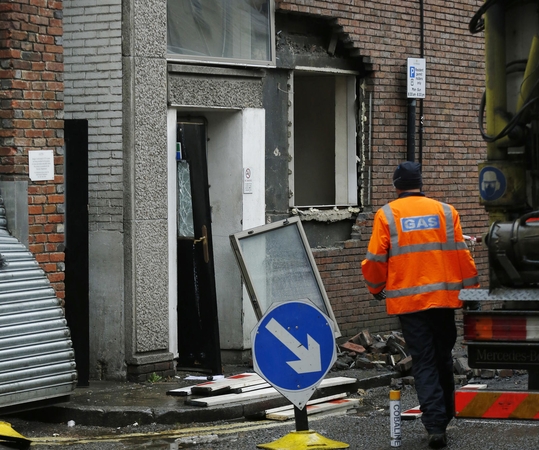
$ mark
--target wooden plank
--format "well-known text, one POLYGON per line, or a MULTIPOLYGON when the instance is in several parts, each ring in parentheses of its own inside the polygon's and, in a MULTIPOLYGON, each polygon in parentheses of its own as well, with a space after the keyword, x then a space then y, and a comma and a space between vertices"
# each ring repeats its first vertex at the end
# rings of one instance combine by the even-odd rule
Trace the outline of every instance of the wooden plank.
MULTIPOLYGON (((310 400, 307 402, 307 406, 314 404, 316 404, 347 397, 350 394, 345 392, 346 393, 341 393, 330 396, 318 398, 319 399, 310 400)), ((280 412, 288 410, 293 410, 293 404, 287 405, 266 410, 265 413, 266 415, 280 412)))
POLYGON ((402 412, 400 417, 404 420, 411 420, 416 419, 421 417, 422 413, 420 409, 419 405, 414 408, 409 409, 402 412))
POLYGON ((220 391, 221 393, 246 386, 249 386, 266 383, 257 373, 243 373, 240 374, 213 381, 209 381, 186 387, 174 389, 167 391, 167 395, 185 396, 194 395, 214 395, 220 391))
POLYGON ((187 396, 191 395, 191 392, 192 386, 188 386, 190 387, 186 387, 169 390, 165 393, 168 395, 177 396, 187 396))
MULTIPOLYGON (((337 399, 322 403, 314 404, 306 406, 307 415, 319 414, 321 413, 334 412, 340 410, 347 410, 355 407, 360 404, 360 399, 348 399, 344 398, 342 399, 337 399)), ((282 421, 291 419, 295 417, 295 413, 293 409, 265 415, 267 419, 282 420, 282 421)))
POLYGON ((254 399, 262 400, 263 399, 273 398, 281 395, 272 387, 245 393, 235 394, 226 394, 213 397, 206 397, 186 400, 186 404, 193 406, 197 406, 208 407, 220 405, 246 401, 254 399))
MULTIPOLYGON (((259 400, 277 397, 281 395, 277 390, 272 387, 254 391, 237 394, 226 394, 213 397, 192 399, 186 400, 186 404, 197 406, 202 406, 206 407, 251 400, 259 400)), ((332 378, 323 379, 317 388, 325 388, 335 386, 352 384, 358 381, 354 378, 344 377, 334 377, 332 378)))
POLYGON ((238 394, 267 388, 272 386, 269 383, 265 382, 263 383, 262 383, 250 386, 242 387, 237 389, 233 389, 232 392, 238 394))
POLYGON ((487 389, 487 384, 468 384, 466 385, 461 387, 458 389, 465 390, 472 390, 487 389))
POLYGON ((241 373, 243 374, 234 375, 221 380, 214 381, 210 381, 196 385, 191 390, 192 395, 214 395, 219 392, 229 391, 234 389, 238 389, 244 387, 264 383, 264 381, 257 373, 241 373))

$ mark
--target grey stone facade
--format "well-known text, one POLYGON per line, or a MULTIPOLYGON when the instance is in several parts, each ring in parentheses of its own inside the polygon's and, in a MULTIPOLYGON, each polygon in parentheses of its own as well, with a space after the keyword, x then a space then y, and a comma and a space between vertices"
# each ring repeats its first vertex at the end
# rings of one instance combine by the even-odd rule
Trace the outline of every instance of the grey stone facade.
MULTIPOLYGON (((178 316, 175 309, 184 288, 175 278, 182 263, 176 253, 174 174, 170 174, 177 137, 178 116, 203 116, 207 123, 207 150, 219 326, 222 355, 229 361, 248 360, 250 348, 250 333, 256 322, 249 300, 244 294, 240 273, 228 241, 231 234, 289 216, 289 176, 291 155, 288 148, 291 131, 289 78, 296 66, 325 67, 328 73, 341 70, 357 75, 363 71, 360 61, 347 55, 319 60, 311 55, 312 45, 299 53, 280 46, 278 67, 224 67, 167 61, 167 0, 93 1, 71 0, 65 2, 65 99, 66 119, 87 119, 89 124, 90 300, 90 378, 142 380, 157 367, 172 367, 177 347, 178 316), (251 192, 245 192, 244 168, 254 169, 254 186, 251 192)), ((330 243, 348 239, 351 225, 348 221, 342 229, 322 223, 310 226, 311 235, 324 235, 330 243)), ((282 16, 280 25, 288 25, 282 16)), ((330 28, 326 27, 324 33, 330 35, 330 28)))
POLYGON ((127 370, 126 363, 135 365, 172 360, 169 351, 167 244, 167 184, 166 61, 166 1, 64 1, 65 95, 66 119, 87 119, 89 127, 89 217, 90 249, 90 362, 92 378, 124 378, 127 370))

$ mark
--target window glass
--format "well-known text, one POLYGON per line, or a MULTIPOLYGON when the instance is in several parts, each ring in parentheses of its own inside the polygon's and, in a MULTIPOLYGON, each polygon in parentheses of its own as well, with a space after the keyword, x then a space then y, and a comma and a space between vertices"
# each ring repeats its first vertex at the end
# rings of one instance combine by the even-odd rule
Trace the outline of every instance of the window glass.
POLYGON ((184 160, 177 161, 178 199, 177 224, 179 238, 180 237, 194 237, 193 213, 192 204, 190 170, 188 162, 184 160))
POLYGON ((252 302, 257 318, 261 319, 273 303, 278 303, 308 299, 333 321, 336 337, 340 336, 339 328, 321 278, 300 220, 298 216, 236 233, 230 236, 232 246, 242 273, 242 277, 252 302))
POLYGON ((257 293, 257 299, 261 307, 265 311, 274 303, 307 298, 325 312, 324 300, 311 266, 297 227, 288 226, 275 229, 270 232, 252 235, 240 241, 244 261, 249 270, 253 285, 257 293))
POLYGON ((167 28, 168 32, 167 43, 169 55, 180 55, 187 58, 207 59, 218 58, 269 62, 272 58, 271 43, 270 0, 167 0, 167 28))

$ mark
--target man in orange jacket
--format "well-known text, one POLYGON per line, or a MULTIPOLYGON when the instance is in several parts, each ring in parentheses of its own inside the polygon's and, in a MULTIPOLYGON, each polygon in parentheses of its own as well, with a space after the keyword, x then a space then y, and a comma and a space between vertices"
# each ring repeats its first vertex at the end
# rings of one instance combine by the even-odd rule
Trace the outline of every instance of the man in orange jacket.
POLYGON ((398 198, 384 206, 375 214, 372 233, 366 258, 362 263, 362 271, 369 291, 379 300, 385 299, 388 314, 398 315, 407 346, 412 357, 415 385, 422 412, 422 421, 429 435, 429 446, 434 449, 447 446, 446 428, 454 413, 454 385, 452 352, 457 336, 454 310, 463 306, 458 297, 460 289, 479 286, 476 267, 463 237, 458 213, 453 206, 428 198, 421 192, 422 184, 421 168, 418 163, 407 161, 398 165, 393 176, 393 182, 398 198))

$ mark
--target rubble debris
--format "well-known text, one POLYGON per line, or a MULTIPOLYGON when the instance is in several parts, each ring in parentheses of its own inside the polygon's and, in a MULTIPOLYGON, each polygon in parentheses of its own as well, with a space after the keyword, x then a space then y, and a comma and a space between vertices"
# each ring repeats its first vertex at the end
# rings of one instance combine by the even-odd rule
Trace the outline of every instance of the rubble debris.
POLYGON ((411 356, 407 356, 407 357, 399 361, 395 367, 401 373, 405 373, 410 371, 412 367, 412 358, 411 356))
POLYGON ((332 370, 345 370, 353 368, 363 369, 394 370, 398 371, 402 373, 411 368, 411 359, 407 352, 405 341, 400 332, 393 332, 386 336, 382 336, 378 335, 372 336, 368 330, 364 330, 339 345, 340 352, 332 370))
POLYGON ((351 339, 352 342, 358 343, 364 347, 367 348, 374 344, 374 341, 369 332, 365 330, 361 332, 357 335, 351 339), (357 342, 356 341, 357 338, 357 342))
POLYGON ((415 386, 415 380, 413 376, 406 376, 401 378, 403 385, 415 386))
POLYGON ((374 368, 374 365, 372 361, 366 357, 358 356, 356 359, 355 363, 355 367, 357 367, 363 369, 370 369, 374 368))
POLYGON ((394 332, 387 338, 386 343, 392 354, 397 354, 405 358, 408 355, 405 342, 403 337, 394 332))
POLYGON ((350 341, 349 341, 340 345, 341 349, 347 350, 355 353, 362 354, 366 352, 366 350, 363 346, 350 341))
MULTIPOLYGON (((393 331, 386 335, 372 335, 368 330, 364 330, 338 345, 341 352, 337 354, 337 360, 332 368, 332 371, 348 370, 354 368, 362 370, 376 369, 394 371, 403 380, 396 384, 401 387, 405 384, 413 384, 411 373, 413 362, 402 333, 398 331, 393 331)), ((468 364, 468 360, 465 348, 456 348, 453 353, 454 377, 456 385, 463 386, 475 379, 480 380, 499 378, 508 378, 526 371, 521 371, 509 369, 471 369, 468 364)))
POLYGON ((491 379, 495 377, 496 375, 496 370, 494 369, 481 369, 480 372, 480 377, 484 379, 491 379))
POLYGON ((458 357, 454 358, 454 370, 456 374, 461 375, 469 375, 473 372, 472 371, 468 365, 468 361, 466 357, 458 357))
POLYGON ((511 369, 499 369, 498 372, 498 376, 502 377, 503 378, 509 378, 513 376, 514 375, 514 371, 511 369))
POLYGON ((370 351, 374 353, 378 353, 379 354, 383 353, 387 353, 388 349, 388 348, 385 342, 376 342, 370 347, 370 351))

